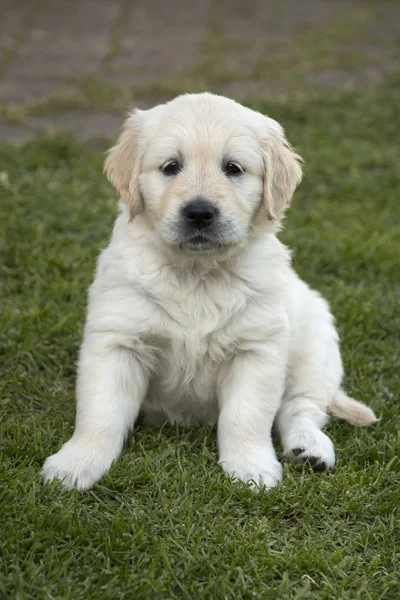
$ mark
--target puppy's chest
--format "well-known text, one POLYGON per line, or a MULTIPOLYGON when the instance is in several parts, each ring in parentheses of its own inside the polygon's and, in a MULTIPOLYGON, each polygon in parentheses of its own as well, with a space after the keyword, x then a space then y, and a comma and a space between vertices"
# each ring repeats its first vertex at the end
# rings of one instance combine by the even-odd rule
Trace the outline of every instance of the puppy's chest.
POLYGON ((238 317, 246 309, 247 295, 230 280, 220 281, 214 279, 210 281, 200 281, 188 289, 178 290, 170 289, 168 295, 156 301, 161 344, 158 354, 158 367, 152 386, 158 388, 164 397, 192 399, 206 401, 215 396, 215 385, 219 369, 222 363, 232 357, 237 345, 239 332, 238 317))

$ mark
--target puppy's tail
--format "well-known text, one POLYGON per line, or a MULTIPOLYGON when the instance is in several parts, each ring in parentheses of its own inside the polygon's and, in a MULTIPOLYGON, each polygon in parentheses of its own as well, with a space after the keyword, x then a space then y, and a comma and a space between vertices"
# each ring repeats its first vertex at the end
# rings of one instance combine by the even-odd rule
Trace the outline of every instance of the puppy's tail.
POLYGON ((336 417, 344 419, 349 423, 356 426, 366 426, 374 423, 378 421, 373 411, 368 407, 362 403, 355 400, 347 396, 343 390, 338 390, 338 391, 331 404, 330 409, 331 413, 336 417))

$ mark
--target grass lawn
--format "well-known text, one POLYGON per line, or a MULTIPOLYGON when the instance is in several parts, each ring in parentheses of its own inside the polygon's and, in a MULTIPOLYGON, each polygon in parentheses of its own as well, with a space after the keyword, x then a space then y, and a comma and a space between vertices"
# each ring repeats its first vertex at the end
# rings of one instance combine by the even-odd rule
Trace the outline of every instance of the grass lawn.
POLYGON ((283 122, 289 139, 306 159, 305 178, 296 195, 281 237, 294 249, 294 264, 299 273, 329 299, 341 334, 348 392, 371 406, 383 419, 366 431, 335 420, 328 429, 338 450, 335 471, 322 475, 286 464, 283 483, 266 495, 257 495, 225 478, 216 462, 216 432, 211 429, 135 429, 123 453, 104 480, 87 493, 65 492, 58 483, 43 486, 37 475, 45 458, 71 436, 74 420, 74 373, 85 313, 86 289, 92 278, 96 255, 107 242, 115 212, 115 195, 102 173, 103 152, 63 137, 34 139, 21 149, 0 144, 1 311, 0 320, 2 441, 0 501, 2 509, 0 597, 7 599, 50 599, 219 598, 314 599, 399 598, 399 526, 400 464, 398 399, 400 394, 400 170, 399 166, 400 80, 395 78, 374 90, 288 104, 263 102, 256 107, 283 122))

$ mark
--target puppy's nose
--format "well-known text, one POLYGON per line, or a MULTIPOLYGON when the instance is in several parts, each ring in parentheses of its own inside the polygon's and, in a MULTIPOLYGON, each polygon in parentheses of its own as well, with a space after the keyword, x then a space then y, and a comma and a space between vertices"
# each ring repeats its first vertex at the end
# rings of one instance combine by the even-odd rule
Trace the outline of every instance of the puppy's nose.
POLYGON ((218 210, 211 202, 201 199, 190 201, 183 209, 183 216, 190 225, 198 229, 202 229, 209 226, 214 221, 218 214, 218 210))

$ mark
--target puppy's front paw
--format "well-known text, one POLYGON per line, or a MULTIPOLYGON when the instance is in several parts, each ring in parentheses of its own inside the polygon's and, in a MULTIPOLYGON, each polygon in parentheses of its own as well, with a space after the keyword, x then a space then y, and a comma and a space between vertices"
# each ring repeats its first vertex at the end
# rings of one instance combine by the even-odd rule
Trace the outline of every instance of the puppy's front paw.
POLYGON ((57 478, 61 480, 63 485, 69 489, 76 488, 79 490, 85 490, 89 489, 99 480, 103 477, 115 457, 104 450, 97 450, 87 447, 83 444, 70 440, 55 454, 47 458, 42 469, 41 475, 45 483, 57 478))
POLYGON ((251 483, 254 490, 258 491, 260 487, 265 487, 268 489, 276 486, 282 480, 282 466, 277 460, 274 452, 269 450, 262 452, 258 451, 252 452, 244 449, 243 454, 238 452, 230 456, 220 457, 219 461, 224 471, 230 475, 233 479, 241 481, 245 483, 251 483))

